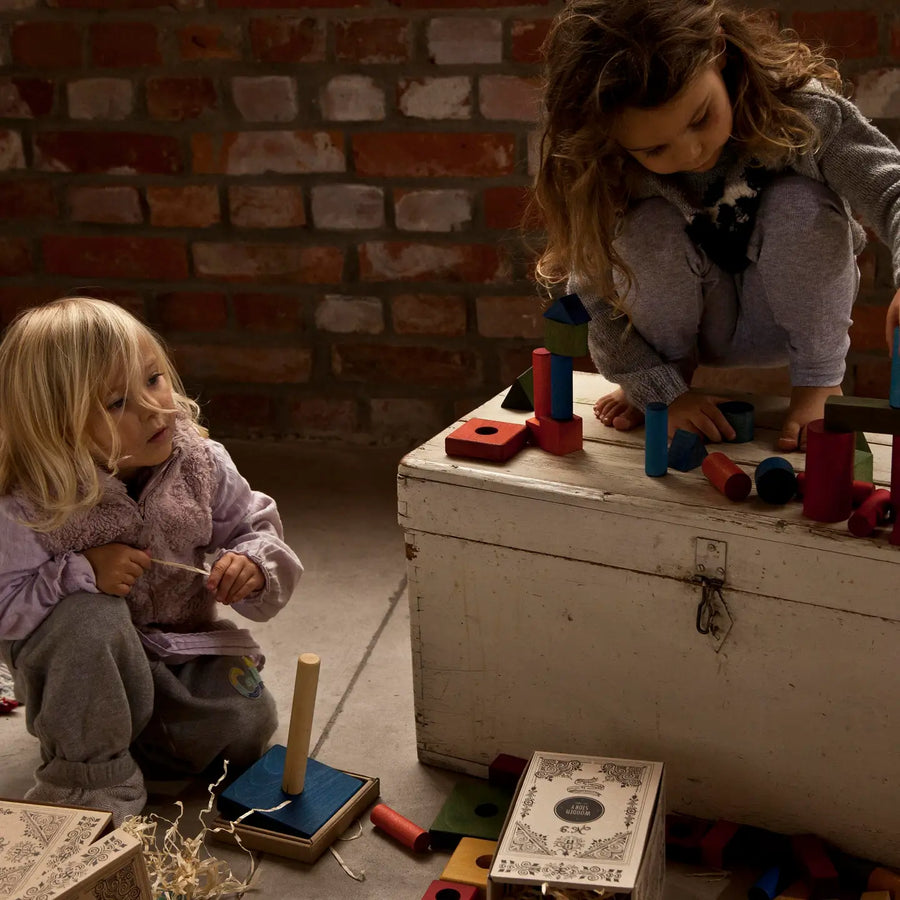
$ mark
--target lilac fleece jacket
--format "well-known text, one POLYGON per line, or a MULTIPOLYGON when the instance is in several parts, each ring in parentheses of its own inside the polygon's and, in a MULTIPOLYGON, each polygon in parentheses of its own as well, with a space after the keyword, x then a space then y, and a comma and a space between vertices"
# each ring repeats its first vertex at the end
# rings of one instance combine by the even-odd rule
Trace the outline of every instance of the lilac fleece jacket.
MULTIPOLYGON (((15 640, 27 637, 65 596, 80 591, 99 593, 92 568, 82 550, 116 541, 145 549, 151 557, 203 568, 208 553, 218 557, 229 550, 246 555, 258 565, 265 576, 265 587, 230 607, 248 619, 265 622, 286 604, 303 570, 299 559, 283 540, 282 524, 273 499, 251 489, 222 445, 200 436, 187 422, 177 422, 171 457, 153 470, 136 501, 129 496, 124 483, 104 472, 99 473, 104 491, 100 504, 67 520, 60 528, 48 533, 38 533, 17 521, 32 514, 24 498, 14 493, 0 498, 0 639, 15 640)), ((159 658, 175 663, 200 654, 257 655, 259 648, 247 632, 217 618, 217 602, 205 588, 203 575, 154 563, 137 581, 127 599, 133 620, 147 648, 159 658)))

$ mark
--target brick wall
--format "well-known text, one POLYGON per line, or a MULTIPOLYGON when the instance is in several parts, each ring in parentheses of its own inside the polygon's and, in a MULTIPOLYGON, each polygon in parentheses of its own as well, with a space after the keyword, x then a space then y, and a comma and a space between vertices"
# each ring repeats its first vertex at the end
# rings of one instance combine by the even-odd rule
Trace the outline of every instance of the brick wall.
MULTIPOLYGON (((530 259, 516 231, 523 194, 533 174, 537 51, 558 0, 0 0, 0 317, 4 323, 18 307, 79 288, 126 303, 167 336, 190 390, 198 392, 217 435, 263 434, 408 445, 429 435, 507 384, 529 364, 530 349, 542 340, 537 294, 528 277, 530 259)), ((837 12, 827 0, 788 0, 777 7, 781 23, 830 41, 865 110, 896 140, 900 137, 900 15, 893 0, 865 3, 844 0, 837 12)), ((886 254, 873 246, 863 258, 864 283, 854 329, 853 372, 860 392, 885 394, 888 368, 880 337, 883 307, 892 293, 886 254)))

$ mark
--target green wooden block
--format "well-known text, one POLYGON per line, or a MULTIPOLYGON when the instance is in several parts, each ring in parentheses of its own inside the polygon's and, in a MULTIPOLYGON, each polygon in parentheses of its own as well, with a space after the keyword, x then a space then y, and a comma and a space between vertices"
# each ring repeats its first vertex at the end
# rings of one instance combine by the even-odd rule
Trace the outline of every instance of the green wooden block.
POLYGON ((856 443, 854 455, 854 479, 859 481, 874 482, 874 466, 873 455, 871 451, 865 435, 862 431, 856 431, 856 443))
POLYGON ((453 850, 463 837, 470 837, 489 840, 498 840, 513 794, 511 789, 494 785, 487 782, 457 783, 430 827, 431 847, 436 850, 453 850))
POLYGON ((847 396, 832 396, 827 398, 825 405, 824 423, 826 428, 833 431, 865 431, 874 433, 895 435, 900 434, 900 409, 891 408, 888 400, 884 399, 847 396))
POLYGON ((588 354, 588 323, 574 325, 562 323, 549 319, 545 319, 545 346, 550 352, 560 356, 573 357, 581 357, 588 354))

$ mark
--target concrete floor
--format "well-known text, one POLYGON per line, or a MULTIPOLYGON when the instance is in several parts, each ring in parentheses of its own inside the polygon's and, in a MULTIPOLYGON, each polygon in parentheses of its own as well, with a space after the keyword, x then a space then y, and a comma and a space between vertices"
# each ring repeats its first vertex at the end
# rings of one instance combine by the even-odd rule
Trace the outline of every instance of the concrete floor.
MULTIPOLYGON (((454 785, 467 777, 419 764, 416 753, 403 536, 396 517, 396 474, 399 452, 236 442, 228 444, 238 466, 253 486, 276 497, 284 521, 286 536, 307 567, 297 594, 285 610, 268 623, 250 625, 268 657, 263 677, 279 704, 281 723, 274 742, 286 743, 297 655, 311 650, 322 660, 310 755, 331 766, 380 778, 381 800, 427 829, 454 785)), ((353 873, 365 873, 365 881, 352 880, 328 851, 312 866, 266 854, 260 855, 256 888, 246 895, 261 900, 296 897, 312 900, 419 900, 447 862, 447 853, 414 854, 373 828, 366 813, 361 820, 361 837, 333 845, 353 873)), ((0 797, 22 797, 39 762, 37 742, 25 732, 23 711, 0 717, 0 797)), ((666 900, 711 900, 738 887, 718 877, 700 877, 669 865, 666 900)), ((148 810, 173 818, 177 796, 185 800, 184 832, 196 833, 196 817, 203 804, 203 785, 157 785, 148 810)), ((233 848, 210 841, 210 853, 230 862, 239 876, 246 872, 246 858, 233 848)))

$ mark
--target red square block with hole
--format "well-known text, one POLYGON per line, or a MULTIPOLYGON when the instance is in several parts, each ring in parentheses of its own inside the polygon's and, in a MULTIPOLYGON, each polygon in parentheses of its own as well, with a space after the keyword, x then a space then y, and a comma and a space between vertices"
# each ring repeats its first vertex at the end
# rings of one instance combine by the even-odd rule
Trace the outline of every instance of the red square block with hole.
POLYGON ((558 420, 546 417, 535 417, 527 420, 527 427, 531 434, 532 440, 542 449, 556 455, 565 455, 583 448, 583 429, 581 417, 576 415, 567 420, 558 420))
POLYGON ((442 880, 437 880, 432 882, 425 894, 423 895, 422 900, 478 900, 478 887, 442 880))
POLYGON ((527 440, 528 430, 524 424, 497 421, 477 418, 473 418, 449 434, 445 439, 445 451, 447 455, 501 461, 509 459, 523 447, 527 440))

